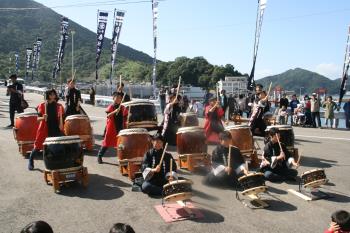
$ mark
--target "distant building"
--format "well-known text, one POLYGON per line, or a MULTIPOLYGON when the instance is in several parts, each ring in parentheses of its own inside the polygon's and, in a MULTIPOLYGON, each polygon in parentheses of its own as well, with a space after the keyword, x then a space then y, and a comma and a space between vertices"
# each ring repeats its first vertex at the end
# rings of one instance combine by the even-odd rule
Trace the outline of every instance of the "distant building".
POLYGON ((248 94, 247 85, 247 76, 235 76, 233 77, 225 77, 225 80, 222 80, 218 81, 217 85, 220 92, 222 91, 220 90, 225 90, 227 95, 233 94, 234 95, 238 95, 242 94, 246 95, 248 94))

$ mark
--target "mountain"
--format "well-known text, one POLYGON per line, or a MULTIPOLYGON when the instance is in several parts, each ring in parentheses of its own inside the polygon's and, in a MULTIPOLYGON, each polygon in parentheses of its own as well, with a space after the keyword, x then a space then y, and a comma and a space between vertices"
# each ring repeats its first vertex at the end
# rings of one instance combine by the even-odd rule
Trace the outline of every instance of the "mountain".
POLYGON ((340 79, 332 80, 326 77, 314 72, 299 68, 294 68, 296 69, 291 69, 284 72, 280 74, 275 75, 266 77, 255 81, 258 83, 260 83, 266 87, 267 89, 272 81, 272 88, 279 86, 286 90, 293 91, 298 94, 300 93, 300 89, 302 94, 306 94, 306 93, 310 94, 314 92, 318 88, 326 88, 329 94, 338 94, 340 85, 340 79))
MULTIPOLYGON (((14 54, 18 50, 20 57, 20 76, 24 76, 25 58, 25 48, 32 47, 37 37, 41 37, 43 41, 38 76, 43 79, 51 78, 59 40, 61 16, 49 8, 32 0, 0 0, 0 8, 41 8, 30 10, 0 10, 0 26, 1 30, 0 37, 0 78, 4 78, 10 72, 14 72, 15 64, 14 54)), ((77 71, 76 75, 78 78, 89 79, 94 79, 96 40, 96 33, 89 30, 70 20, 68 30, 74 30, 74 66, 77 71)), ((153 58, 146 54, 119 43, 118 48, 118 62, 124 64, 129 61, 145 64, 152 64, 153 58)), ((66 44, 62 73, 64 79, 71 76, 71 37, 70 34, 66 44)), ((111 40, 106 38, 104 42, 104 45, 100 62, 100 67, 102 67, 110 62, 110 47, 111 40)), ((111 19, 107 25, 111 27, 111 19)), ((102 78, 107 78, 107 74, 102 78)))

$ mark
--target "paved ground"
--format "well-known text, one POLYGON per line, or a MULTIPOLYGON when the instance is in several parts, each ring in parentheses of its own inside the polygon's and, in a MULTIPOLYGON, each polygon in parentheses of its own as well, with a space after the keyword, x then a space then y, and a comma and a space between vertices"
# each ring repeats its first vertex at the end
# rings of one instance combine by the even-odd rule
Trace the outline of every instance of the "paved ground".
MULTIPOLYGON (((97 165, 95 156, 101 141, 101 136, 104 126, 104 109, 95 107, 83 106, 91 117, 97 144, 95 152, 86 154, 84 164, 89 169, 90 177, 90 183, 88 188, 84 189, 77 184, 64 188, 60 194, 55 194, 51 186, 45 184, 41 170, 45 168, 43 162, 37 160, 35 164, 38 170, 31 172, 27 171, 27 161, 17 151, 17 145, 13 138, 12 130, 3 128, 9 124, 8 115, 8 99, 5 95, 5 89, 0 88, 0 220, 1 232, 19 232, 21 228, 29 222, 41 219, 51 224, 55 232, 64 233, 70 232, 79 233, 86 233, 107 232, 112 224, 118 222, 126 222, 133 226, 136 232, 252 232, 322 232, 329 222, 331 213, 337 209, 345 209, 350 211, 350 184, 349 180, 350 164, 349 145, 350 139, 348 131, 295 128, 296 140, 297 147, 302 150, 303 156, 299 173, 316 168, 324 168, 330 181, 329 185, 325 186, 324 190, 332 194, 334 198, 326 200, 307 202, 287 192, 288 188, 297 189, 297 184, 290 183, 274 184, 268 183, 270 195, 264 195, 271 208, 260 210, 252 210, 244 206, 235 199, 235 190, 206 187, 201 182, 203 176, 199 174, 190 174, 185 171, 181 172, 184 176, 193 180, 194 197, 193 201, 206 217, 202 220, 186 221, 169 224, 165 223, 155 210, 153 206, 160 203, 160 199, 152 199, 141 193, 131 191, 131 185, 128 179, 120 175, 116 157, 113 151, 109 151, 104 165, 97 165)), ((41 96, 34 94, 27 94, 30 106, 35 106, 42 100, 41 96)))

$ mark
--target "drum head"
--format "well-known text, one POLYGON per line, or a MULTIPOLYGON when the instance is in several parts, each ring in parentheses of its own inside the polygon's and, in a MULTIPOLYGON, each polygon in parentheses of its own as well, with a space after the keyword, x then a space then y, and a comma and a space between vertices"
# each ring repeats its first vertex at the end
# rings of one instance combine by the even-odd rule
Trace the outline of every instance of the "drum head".
POLYGON ((29 117, 34 116, 38 116, 38 114, 34 112, 27 112, 25 113, 21 113, 16 116, 16 118, 29 117))
POLYGON ((149 134, 149 133, 146 129, 142 128, 134 128, 130 129, 124 129, 119 132, 118 136, 128 135, 137 134, 149 134))
POLYGON ((305 188, 317 188, 327 183, 328 181, 328 179, 320 179, 322 180, 318 180, 305 184, 304 185, 305 188))
POLYGON ((190 192, 184 192, 180 193, 174 194, 164 197, 164 201, 168 202, 172 202, 188 200, 192 198, 191 197, 194 195, 190 192))
POLYGON ((80 143, 81 141, 80 137, 77 135, 73 135, 71 136, 53 137, 47 137, 45 140, 44 145, 55 144, 67 144, 76 143, 80 143))
POLYGON ((191 185, 194 183, 190 180, 174 180, 176 181, 172 181, 164 185, 163 188, 165 188, 175 184, 187 184, 191 185))
POLYGON ((86 119, 89 120, 89 117, 87 115, 81 114, 74 114, 76 115, 71 115, 67 117, 66 118, 65 120, 82 119, 86 119))
POLYGON ((263 177, 264 175, 264 174, 260 172, 255 172, 257 173, 250 173, 247 175, 241 176, 243 177, 238 178, 238 181, 241 182, 241 181, 246 179, 250 177, 256 176, 260 176, 263 177))
POLYGON ((302 173, 301 177, 302 177, 311 173, 325 171, 324 169, 311 169, 313 170, 306 171, 303 173, 302 173))
POLYGON ((204 129, 201 127, 197 126, 194 126, 190 127, 182 127, 178 129, 177 134, 179 133, 194 132, 204 132, 204 129))
POLYGON ((272 128, 278 128, 280 130, 293 130, 293 128, 291 126, 287 125, 270 125, 269 127, 268 125, 265 131, 269 132, 271 129, 272 128))
POLYGON ((260 186, 256 187, 242 191, 242 195, 254 195, 258 194, 262 192, 265 192, 267 190, 267 186, 260 186))
POLYGON ((154 107, 154 103, 148 100, 133 100, 131 101, 126 102, 121 104, 126 107, 138 105, 153 105, 154 107))
POLYGON ((248 129, 246 128, 250 129, 251 128, 247 125, 228 125, 230 126, 226 126, 225 129, 226 131, 230 131, 232 129, 248 129))

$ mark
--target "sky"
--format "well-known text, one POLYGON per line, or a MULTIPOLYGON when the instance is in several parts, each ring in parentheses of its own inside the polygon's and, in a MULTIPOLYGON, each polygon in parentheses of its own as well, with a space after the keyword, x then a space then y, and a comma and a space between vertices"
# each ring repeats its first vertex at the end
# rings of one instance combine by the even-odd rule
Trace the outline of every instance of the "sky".
MULTIPOLYGON (((277 74, 298 67, 314 71, 332 79, 341 78, 346 43, 350 21, 350 0, 268 0, 263 22, 255 74, 257 79, 270 75, 277 74)), ((250 73, 252 66, 257 0, 164 0, 159 2, 158 35, 158 43, 157 58, 163 61, 171 61, 180 56, 192 57, 203 56, 211 63, 217 65, 233 64, 241 73, 250 73)), ((151 2, 134 0, 79 0, 75 1, 67 0, 36 0, 39 2, 85 27, 96 33, 97 24, 96 13, 98 9, 111 11, 107 26, 106 37, 111 38, 114 7, 126 11, 124 22, 119 42, 153 56, 153 39, 151 2), (68 6, 83 3, 89 4, 92 6, 68 6)))

